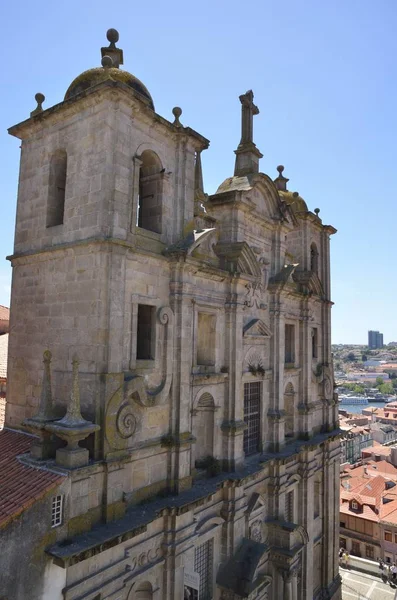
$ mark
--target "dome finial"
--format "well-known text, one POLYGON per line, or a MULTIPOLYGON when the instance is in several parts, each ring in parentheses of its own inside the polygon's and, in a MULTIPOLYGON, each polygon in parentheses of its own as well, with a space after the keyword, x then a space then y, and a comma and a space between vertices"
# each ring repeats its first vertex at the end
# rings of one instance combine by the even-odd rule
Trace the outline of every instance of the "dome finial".
POLYGON ((284 169, 284 165, 278 165, 277 168, 278 173, 279 173, 278 177, 274 180, 276 187, 279 191, 287 191, 287 184, 289 180, 289 179, 283 176, 284 169))
POLYGON ((107 39, 110 43, 110 45, 109 47, 113 48, 117 47, 114 45, 118 42, 119 38, 119 33, 116 29, 112 28, 110 28, 107 32, 106 37, 107 35, 107 39))
MULTIPOLYGON (((114 63, 111 66, 115 68, 119 68, 120 64, 123 65, 123 53, 122 49, 117 48, 116 45, 119 39, 119 34, 117 30, 112 28, 107 31, 106 37, 109 42, 110 42, 108 47, 101 47, 101 54, 102 58, 106 57, 110 57, 114 63)), ((102 62, 103 67, 104 66, 102 62)))

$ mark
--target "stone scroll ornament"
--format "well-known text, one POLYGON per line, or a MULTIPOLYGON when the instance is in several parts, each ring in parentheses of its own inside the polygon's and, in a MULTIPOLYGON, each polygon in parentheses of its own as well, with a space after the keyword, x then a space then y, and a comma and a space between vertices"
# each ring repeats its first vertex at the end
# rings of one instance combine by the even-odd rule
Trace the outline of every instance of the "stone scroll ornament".
POLYGON ((163 334, 163 347, 161 359, 161 370, 162 376, 160 384, 155 388, 148 388, 144 377, 132 374, 127 375, 123 384, 114 393, 108 403, 106 410, 106 437, 110 447, 115 450, 121 450, 128 446, 136 431, 138 423, 138 414, 136 403, 144 408, 163 404, 168 397, 172 381, 172 363, 174 343, 173 338, 173 312, 168 306, 158 309, 157 316, 158 322, 164 327, 163 334))
POLYGON ((172 373, 174 342, 173 319, 174 315, 170 307, 163 307, 158 310, 157 315, 158 322, 164 326, 162 354, 160 359, 161 361, 161 369, 162 377, 161 382, 156 388, 149 388, 146 383, 145 378, 141 376, 133 376, 125 383, 124 396, 131 397, 142 406, 146 407, 164 404, 168 397, 172 381, 172 373))
POLYGON ((116 424, 117 430, 119 434, 122 438, 127 439, 133 436, 135 432, 137 426, 137 422, 133 410, 133 406, 129 403, 124 403, 120 408, 117 414, 116 420, 116 424))

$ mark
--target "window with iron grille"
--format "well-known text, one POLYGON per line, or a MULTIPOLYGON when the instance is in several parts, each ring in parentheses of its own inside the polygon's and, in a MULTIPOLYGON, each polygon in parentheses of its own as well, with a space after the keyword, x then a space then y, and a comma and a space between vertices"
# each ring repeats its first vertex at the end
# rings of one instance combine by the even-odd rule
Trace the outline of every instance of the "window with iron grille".
POLYGON ((246 429, 244 431, 244 438, 243 442, 244 450, 246 456, 253 454, 259 451, 260 437, 260 406, 261 386, 261 382, 244 383, 244 421, 246 425, 246 429))
POLYGON ((366 558, 373 559, 374 559, 374 547, 372 546, 366 545, 366 558))
POLYGON ((59 495, 52 498, 52 527, 56 527, 62 524, 62 517, 63 499, 63 495, 59 495))
POLYGON ((213 541, 212 539, 195 548, 194 567, 194 571, 199 574, 200 578, 199 596, 199 600, 211 600, 212 596, 213 565, 213 541))

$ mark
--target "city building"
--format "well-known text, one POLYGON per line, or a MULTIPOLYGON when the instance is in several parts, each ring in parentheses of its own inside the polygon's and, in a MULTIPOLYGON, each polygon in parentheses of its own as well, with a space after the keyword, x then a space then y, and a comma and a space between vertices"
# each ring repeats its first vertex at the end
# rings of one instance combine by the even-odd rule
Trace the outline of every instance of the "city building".
POLYGON ((397 562, 397 467, 382 460, 377 462, 373 461, 362 466, 344 469, 341 476, 340 533, 340 546, 347 549, 352 555, 372 560, 382 559, 388 563, 397 562))
POLYGON ((368 332, 368 345, 369 349, 374 349, 383 348, 384 345, 383 340, 383 334, 378 331, 375 331, 371 330, 369 331, 368 332))
POLYGON ((388 443, 397 442, 397 426, 393 426, 389 424, 383 424, 379 422, 369 424, 372 439, 378 442, 383 445, 388 443))
POLYGON ((340 427, 342 431, 341 440, 341 458, 342 464, 347 462, 352 464, 361 459, 363 449, 373 445, 373 440, 369 424, 361 425, 357 425, 348 418, 341 416, 340 419, 340 427))
POLYGON ((109 47, 102 48, 102 66, 80 74, 70 85, 62 102, 44 110, 44 95, 36 94, 37 106, 28 118, 8 131, 22 142, 13 266, 6 416, 0 450, 10 456, 0 492, 4 546, 0 574, 0 593, 14 600, 179 600, 193 594, 200 600, 341 598, 338 568, 338 528, 340 453, 337 398, 334 389, 330 340, 330 237, 337 230, 321 221, 318 208, 311 212, 300 194, 289 191, 281 165, 274 180, 259 171, 260 152, 253 139, 253 117, 259 113, 251 91, 241 95, 241 140, 236 150, 234 173, 209 197, 203 191, 201 155, 210 142, 183 122, 182 109, 174 107, 172 122, 157 114, 149 91, 135 76, 119 68, 124 62, 116 30, 108 30, 109 47))

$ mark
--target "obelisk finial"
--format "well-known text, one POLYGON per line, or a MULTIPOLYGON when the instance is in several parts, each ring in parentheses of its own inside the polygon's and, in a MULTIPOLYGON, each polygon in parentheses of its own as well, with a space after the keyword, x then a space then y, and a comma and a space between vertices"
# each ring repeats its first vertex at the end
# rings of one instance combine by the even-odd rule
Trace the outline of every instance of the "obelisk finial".
POLYGON ((54 420, 52 396, 51 375, 51 365, 52 355, 50 351, 46 350, 43 354, 43 362, 44 366, 42 384, 42 388, 38 413, 31 419, 35 421, 44 422, 54 420))
POLYGON ((63 425, 69 427, 73 427, 85 424, 88 422, 81 416, 80 401, 79 376, 79 360, 75 354, 72 361, 72 388, 66 414, 61 420, 56 423, 59 425, 63 425))

